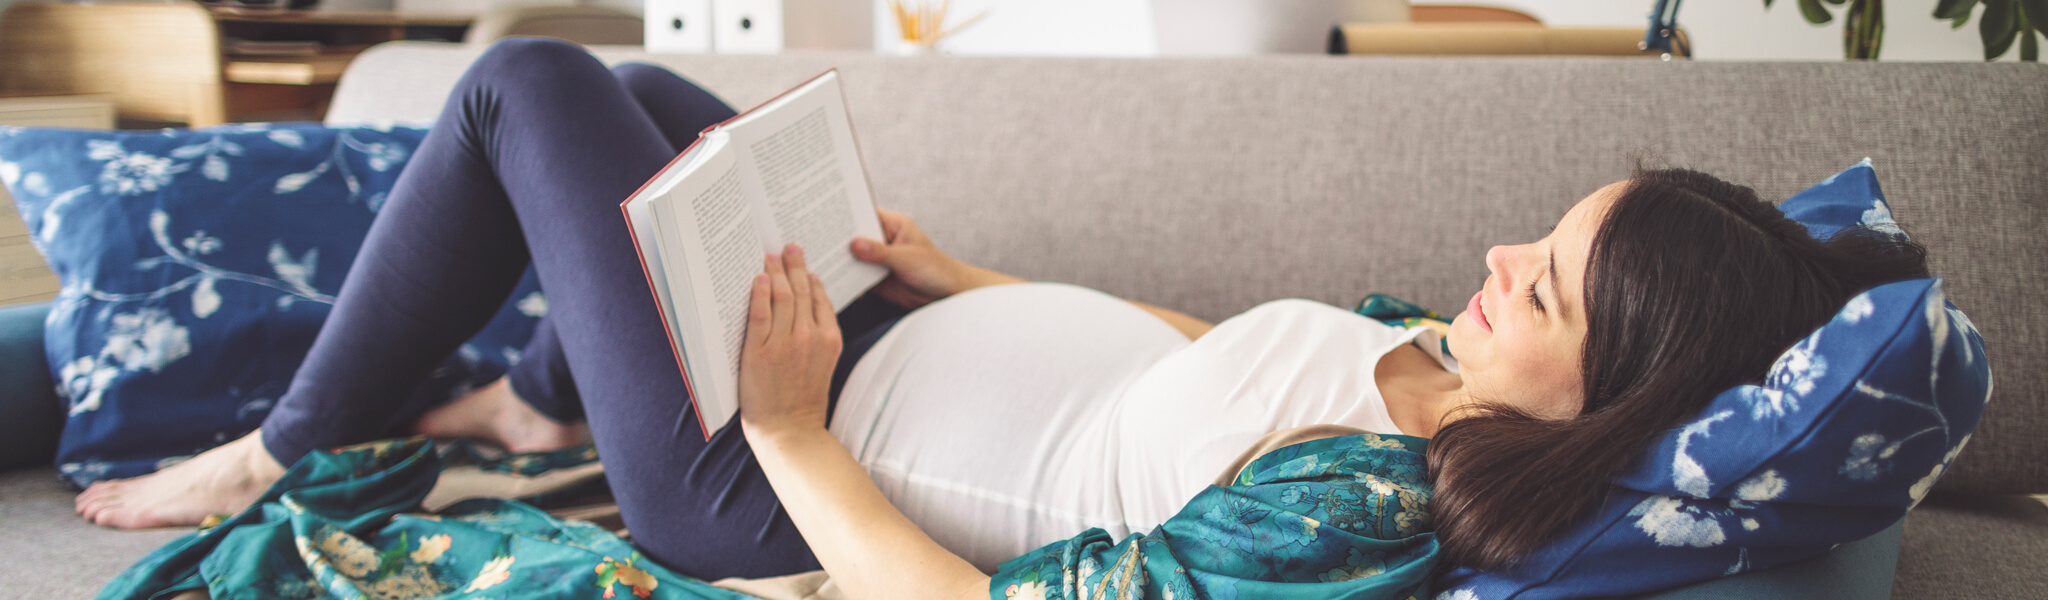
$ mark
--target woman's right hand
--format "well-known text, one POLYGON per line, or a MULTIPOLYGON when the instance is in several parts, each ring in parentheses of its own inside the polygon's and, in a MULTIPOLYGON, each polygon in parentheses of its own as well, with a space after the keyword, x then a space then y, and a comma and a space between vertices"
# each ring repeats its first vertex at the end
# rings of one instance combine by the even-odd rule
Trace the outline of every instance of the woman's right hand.
POLYGON ((909 216, 892 211, 878 209, 878 214, 887 242, 857 237, 852 243, 851 251, 858 260, 888 267, 893 274, 877 287, 877 291, 886 299, 907 309, 914 309, 938 299, 979 287, 1022 280, 962 262, 940 251, 909 216))

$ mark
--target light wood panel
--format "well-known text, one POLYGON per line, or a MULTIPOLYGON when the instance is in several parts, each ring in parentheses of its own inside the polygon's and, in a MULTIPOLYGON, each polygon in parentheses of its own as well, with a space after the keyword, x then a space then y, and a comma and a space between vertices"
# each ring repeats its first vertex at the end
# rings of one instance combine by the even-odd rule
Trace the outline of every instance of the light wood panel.
MULTIPOLYGON (((59 288, 59 281, 30 241, 28 229, 20 217, 12 199, 4 188, 0 188, 0 305, 41 301, 53 298, 59 288)), ((113 96, 91 96, 0 98, 0 125, 108 129, 114 125, 113 96)))
POLYGON ((76 4, 25 2, 10 5, 0 22, 0 92, 13 95, 40 93, 112 93, 117 112, 124 117, 188 123, 195 127, 221 124, 226 120, 219 36, 213 20, 204 8, 191 1, 150 3, 76 4))

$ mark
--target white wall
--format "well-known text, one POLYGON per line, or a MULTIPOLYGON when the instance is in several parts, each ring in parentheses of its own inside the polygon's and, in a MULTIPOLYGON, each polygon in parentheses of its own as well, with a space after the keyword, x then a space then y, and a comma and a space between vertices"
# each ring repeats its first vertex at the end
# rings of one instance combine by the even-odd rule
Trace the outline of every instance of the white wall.
MULTIPOLYGON (((1682 2, 1677 21, 1694 42, 1695 57, 1702 60, 1839 59, 1843 56, 1840 8, 1834 8, 1838 17, 1827 26, 1812 26, 1803 19, 1794 0, 1776 0, 1768 11, 1761 0, 1690 0, 1682 2)), ((1886 22, 1880 60, 1897 61, 1981 61, 1983 50, 1974 19, 1961 30, 1951 30, 1949 23, 1931 18, 1936 0, 1888 0, 1884 5, 1886 22)), ((1553 25, 1624 26, 1647 27, 1647 17, 1656 0, 1474 0, 1465 2, 1436 0, 1414 0, 1414 4, 1484 3, 1523 10, 1553 25)), ((2017 57, 2016 43, 2005 60, 2017 57)))

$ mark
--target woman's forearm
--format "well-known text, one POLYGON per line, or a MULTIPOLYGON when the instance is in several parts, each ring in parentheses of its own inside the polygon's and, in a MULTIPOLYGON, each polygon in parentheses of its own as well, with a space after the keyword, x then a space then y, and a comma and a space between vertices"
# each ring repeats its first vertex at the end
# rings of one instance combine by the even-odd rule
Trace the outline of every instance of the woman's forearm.
POLYGON ((990 578, 953 553, 940 546, 891 504, 842 444, 821 427, 787 431, 747 431, 749 441, 772 487, 822 566, 852 599, 934 598, 987 599, 990 578))

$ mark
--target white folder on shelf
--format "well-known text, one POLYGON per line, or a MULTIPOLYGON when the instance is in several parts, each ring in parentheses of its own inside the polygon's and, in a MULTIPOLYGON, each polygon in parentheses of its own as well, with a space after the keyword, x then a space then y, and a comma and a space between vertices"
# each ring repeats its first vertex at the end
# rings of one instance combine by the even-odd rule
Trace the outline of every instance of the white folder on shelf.
POLYGON ((715 51, 719 53, 748 54, 777 53, 784 49, 784 17, 782 0, 711 0, 714 21, 713 42, 715 51))
POLYGON ((713 51, 713 0, 644 0, 644 48, 651 53, 707 53, 713 51))

